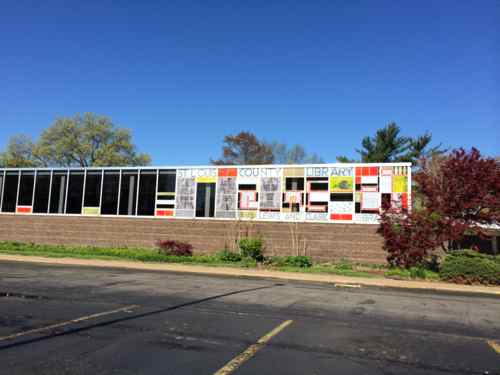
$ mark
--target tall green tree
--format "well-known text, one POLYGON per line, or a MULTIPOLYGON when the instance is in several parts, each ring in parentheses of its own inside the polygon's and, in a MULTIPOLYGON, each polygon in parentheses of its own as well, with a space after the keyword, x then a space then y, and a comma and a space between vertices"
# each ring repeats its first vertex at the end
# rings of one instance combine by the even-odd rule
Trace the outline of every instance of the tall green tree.
POLYGON ((259 139, 251 132, 243 131, 235 135, 228 135, 224 137, 221 158, 215 160, 211 159, 211 163, 215 165, 269 164, 274 163, 274 157, 271 146, 264 141, 259 139))
POLYGON ((131 132, 127 129, 117 127, 106 117, 87 113, 82 116, 64 117, 56 119, 53 125, 44 131, 37 142, 32 142, 26 137, 14 136, 11 140, 7 148, 1 155, 0 160, 4 160, 3 164, 14 167, 29 166, 73 167, 110 166, 127 166, 150 165, 151 159, 148 154, 137 152, 136 147, 132 142, 131 132))
POLYGON ((33 153, 34 145, 30 137, 19 134, 21 135, 16 135, 10 138, 5 150, 0 153, 0 167, 10 168, 11 167, 33 167, 42 166, 43 162, 38 159, 33 153))
MULTIPOLYGON (((361 144, 362 148, 355 151, 360 155, 362 162, 409 162, 416 163, 421 157, 441 154, 446 151, 441 149, 441 145, 431 147, 432 135, 428 133, 415 137, 409 137, 401 135, 401 129, 395 122, 391 122, 384 127, 378 130, 373 137, 367 136, 363 138, 361 144)), ((350 162, 351 160, 344 156, 340 156, 336 158, 341 162, 350 162)))

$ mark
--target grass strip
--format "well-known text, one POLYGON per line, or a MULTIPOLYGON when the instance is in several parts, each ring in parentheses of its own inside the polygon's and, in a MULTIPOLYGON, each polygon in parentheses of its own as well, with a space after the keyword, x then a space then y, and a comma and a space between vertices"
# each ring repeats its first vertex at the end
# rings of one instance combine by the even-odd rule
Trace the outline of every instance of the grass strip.
POLYGON ((79 246, 48 245, 14 242, 0 242, 0 253, 4 254, 61 258, 99 259, 104 260, 124 260, 157 263, 170 263, 211 266, 218 267, 249 268, 257 268, 269 270, 288 272, 296 272, 318 274, 332 274, 345 276, 362 277, 380 277, 380 276, 369 272, 359 271, 349 267, 345 267, 345 264, 339 264, 338 267, 334 264, 316 264, 309 267, 298 267, 285 265, 281 266, 271 265, 261 265, 251 259, 245 259, 235 262, 223 261, 216 255, 203 255, 199 254, 191 256, 180 256, 160 254, 157 249, 143 248, 123 248, 79 246))

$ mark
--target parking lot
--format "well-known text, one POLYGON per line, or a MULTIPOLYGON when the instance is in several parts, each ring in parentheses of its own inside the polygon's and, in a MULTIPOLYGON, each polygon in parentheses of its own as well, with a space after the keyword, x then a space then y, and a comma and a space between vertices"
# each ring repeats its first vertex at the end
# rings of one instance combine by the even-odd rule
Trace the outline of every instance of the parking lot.
POLYGON ((277 282, 272 280, 200 276, 189 274, 2 262, 0 270, 0 373, 11 374, 346 374, 500 374, 500 354, 495 351, 495 341, 500 338, 500 301, 495 297, 429 293, 370 288, 338 288, 328 285, 277 282))

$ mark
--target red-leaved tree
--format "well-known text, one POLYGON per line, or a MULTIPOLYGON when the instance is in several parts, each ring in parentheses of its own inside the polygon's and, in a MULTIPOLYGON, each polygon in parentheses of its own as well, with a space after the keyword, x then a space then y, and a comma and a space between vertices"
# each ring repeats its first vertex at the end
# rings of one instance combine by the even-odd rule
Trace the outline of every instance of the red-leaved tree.
POLYGON ((422 159, 420 169, 415 175, 419 196, 422 201, 422 208, 406 214, 397 214, 387 211, 382 214, 379 232, 384 236, 384 247, 388 254, 388 261, 392 265, 409 267, 431 261, 436 249, 448 250, 455 247, 466 233, 482 235, 484 225, 500 223, 500 162, 492 158, 482 157, 477 149, 473 148, 468 153, 463 149, 454 150, 447 156, 441 157, 438 163, 429 159, 422 159))

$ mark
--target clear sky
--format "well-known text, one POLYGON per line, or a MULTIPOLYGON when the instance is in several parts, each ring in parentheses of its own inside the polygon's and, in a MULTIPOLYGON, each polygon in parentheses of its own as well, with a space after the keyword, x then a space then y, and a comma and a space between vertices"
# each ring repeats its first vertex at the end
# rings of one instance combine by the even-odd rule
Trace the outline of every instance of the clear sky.
POLYGON ((117 125, 133 129, 136 146, 152 155, 154 164, 206 164, 209 158, 219 156, 223 136, 243 130, 253 131, 260 137, 292 144, 299 143, 331 162, 341 153, 353 157, 361 139, 393 119, 410 136, 429 130, 436 140, 450 147, 475 146, 488 155, 500 155, 500 0, 385 1, 381 0, 307 1, 302 0, 202 1, 181 0, 157 1, 36 1, 2 1, 0 12, 0 148, 14 132, 37 136, 57 117, 89 112, 110 116, 117 125))

